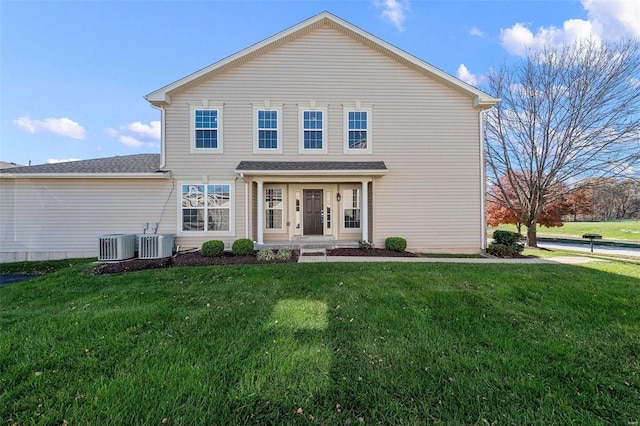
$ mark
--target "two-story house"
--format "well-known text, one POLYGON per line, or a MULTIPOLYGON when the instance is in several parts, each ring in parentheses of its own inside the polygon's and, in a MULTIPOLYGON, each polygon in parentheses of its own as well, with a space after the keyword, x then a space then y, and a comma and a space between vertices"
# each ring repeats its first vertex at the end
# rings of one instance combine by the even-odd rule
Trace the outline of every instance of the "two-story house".
POLYGON ((12 213, 15 220, 1 220, 2 252, 30 249, 34 252, 72 251, 61 232, 53 239, 19 224, 21 205, 44 191, 63 200, 67 208, 54 209, 55 219, 38 215, 31 220, 52 223, 69 230, 78 245, 77 251, 94 257, 96 236, 111 232, 139 232, 140 222, 158 222, 158 232, 175 233, 180 247, 199 247, 206 240, 219 239, 230 245, 235 239, 249 237, 258 245, 319 239, 342 242, 366 240, 382 248, 386 236, 406 237, 410 251, 476 253, 485 247, 484 198, 483 111, 494 105, 498 100, 325 11, 282 32, 145 96, 161 112, 162 136, 160 156, 137 156, 144 166, 137 170, 134 156, 90 161, 110 161, 111 167, 99 172, 89 167, 79 174, 63 164, 14 169, 0 175, 4 203, 12 197, 12 208, 2 207, 2 213, 12 213), (34 241, 34 233, 48 241, 34 248, 23 242, 34 241), (130 170, 119 163, 134 164, 130 170))

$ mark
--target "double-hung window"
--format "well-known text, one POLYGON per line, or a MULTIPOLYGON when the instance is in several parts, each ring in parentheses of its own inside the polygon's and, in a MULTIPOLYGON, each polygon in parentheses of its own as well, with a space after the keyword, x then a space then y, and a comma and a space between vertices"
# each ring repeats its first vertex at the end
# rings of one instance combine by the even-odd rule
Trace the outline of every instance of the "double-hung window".
POLYGON ((344 152, 351 154, 368 154, 372 152, 371 123, 371 108, 349 108, 345 107, 344 113, 345 143, 345 147, 344 152))
POLYGON ((283 188, 267 188, 265 191, 265 229, 283 229, 283 210, 284 206, 283 201, 283 188))
POLYGON ((356 188, 343 189, 343 225, 345 229, 361 229, 361 209, 360 190, 356 188))
POLYGON ((327 104, 325 103, 307 102, 305 103, 299 103, 299 153, 304 154, 327 154, 327 104))
POLYGON ((278 154, 282 154, 282 104, 276 104, 266 101, 259 103, 254 103, 254 153, 278 154))
POLYGON ((222 103, 209 101, 191 102, 191 153, 222 153, 223 144, 222 137, 222 103))
POLYGON ((182 222, 181 231, 226 232, 230 232, 231 205, 231 184, 183 184, 181 187, 181 204, 182 222))

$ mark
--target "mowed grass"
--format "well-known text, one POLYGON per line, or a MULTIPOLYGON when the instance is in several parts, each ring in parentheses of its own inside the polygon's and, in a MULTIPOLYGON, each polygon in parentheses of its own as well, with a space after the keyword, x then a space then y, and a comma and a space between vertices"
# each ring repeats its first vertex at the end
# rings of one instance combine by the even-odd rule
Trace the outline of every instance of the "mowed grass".
MULTIPOLYGON (((593 233, 602 235, 604 239, 619 240, 627 240, 640 242, 640 220, 622 220, 620 221, 586 222, 564 222, 563 227, 554 227, 550 228, 544 227, 538 227, 538 236, 566 237, 577 238, 581 239, 583 234, 588 233, 593 233)), ((497 229, 506 230, 515 232, 517 230, 515 225, 500 225, 497 229)), ((522 232, 526 235, 526 228, 522 228, 522 232)), ((492 234, 493 228, 487 233, 492 234)))
POLYGON ((88 266, 79 264, 21 284, 0 287, 0 420, 5 424, 158 424, 181 425, 240 424, 449 424, 630 425, 640 421, 640 266, 611 261, 577 266, 553 265, 403 264, 297 264, 178 268, 137 272, 114 276, 91 276, 84 273, 88 266))

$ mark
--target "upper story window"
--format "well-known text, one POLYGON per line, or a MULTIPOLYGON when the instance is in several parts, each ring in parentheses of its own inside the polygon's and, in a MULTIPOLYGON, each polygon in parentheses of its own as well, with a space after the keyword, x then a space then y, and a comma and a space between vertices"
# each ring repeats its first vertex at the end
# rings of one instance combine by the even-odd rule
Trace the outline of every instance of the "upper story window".
POLYGON ((267 101, 258 103, 254 103, 254 153, 267 153, 282 154, 282 103, 277 104, 267 101))
POLYGON ((258 110, 258 149, 278 149, 278 111, 274 111, 258 110))
POLYGON ((218 149, 218 110, 195 110, 195 148, 209 148, 218 149))
POLYGON ((327 104, 319 105, 315 102, 309 103, 299 104, 299 126, 300 132, 299 136, 300 140, 299 152, 307 154, 327 154, 326 130, 327 114, 327 104))
POLYGON ((357 104, 353 107, 345 105, 344 113, 345 143, 344 152, 355 154, 367 154, 372 152, 371 129, 371 106, 365 107, 357 104))
POLYGON ((222 153, 223 144, 222 137, 222 103, 204 100, 190 103, 191 109, 191 153, 222 153))

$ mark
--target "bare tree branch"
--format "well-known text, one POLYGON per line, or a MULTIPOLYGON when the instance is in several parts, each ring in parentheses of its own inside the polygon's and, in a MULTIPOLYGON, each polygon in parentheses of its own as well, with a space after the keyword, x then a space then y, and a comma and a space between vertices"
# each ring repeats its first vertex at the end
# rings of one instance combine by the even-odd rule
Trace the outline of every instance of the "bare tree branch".
POLYGON ((545 206, 563 195, 551 190, 557 182, 576 185, 593 178, 637 174, 640 167, 640 41, 628 40, 618 44, 601 44, 591 41, 555 49, 529 52, 528 56, 512 66, 505 67, 489 75, 487 91, 501 99, 501 103, 494 107, 487 116, 485 140, 489 186, 499 189, 492 195, 514 212, 518 211, 518 219, 528 227, 529 245, 536 246, 536 224, 545 206), (501 182, 507 183, 514 193, 509 197, 501 182))

